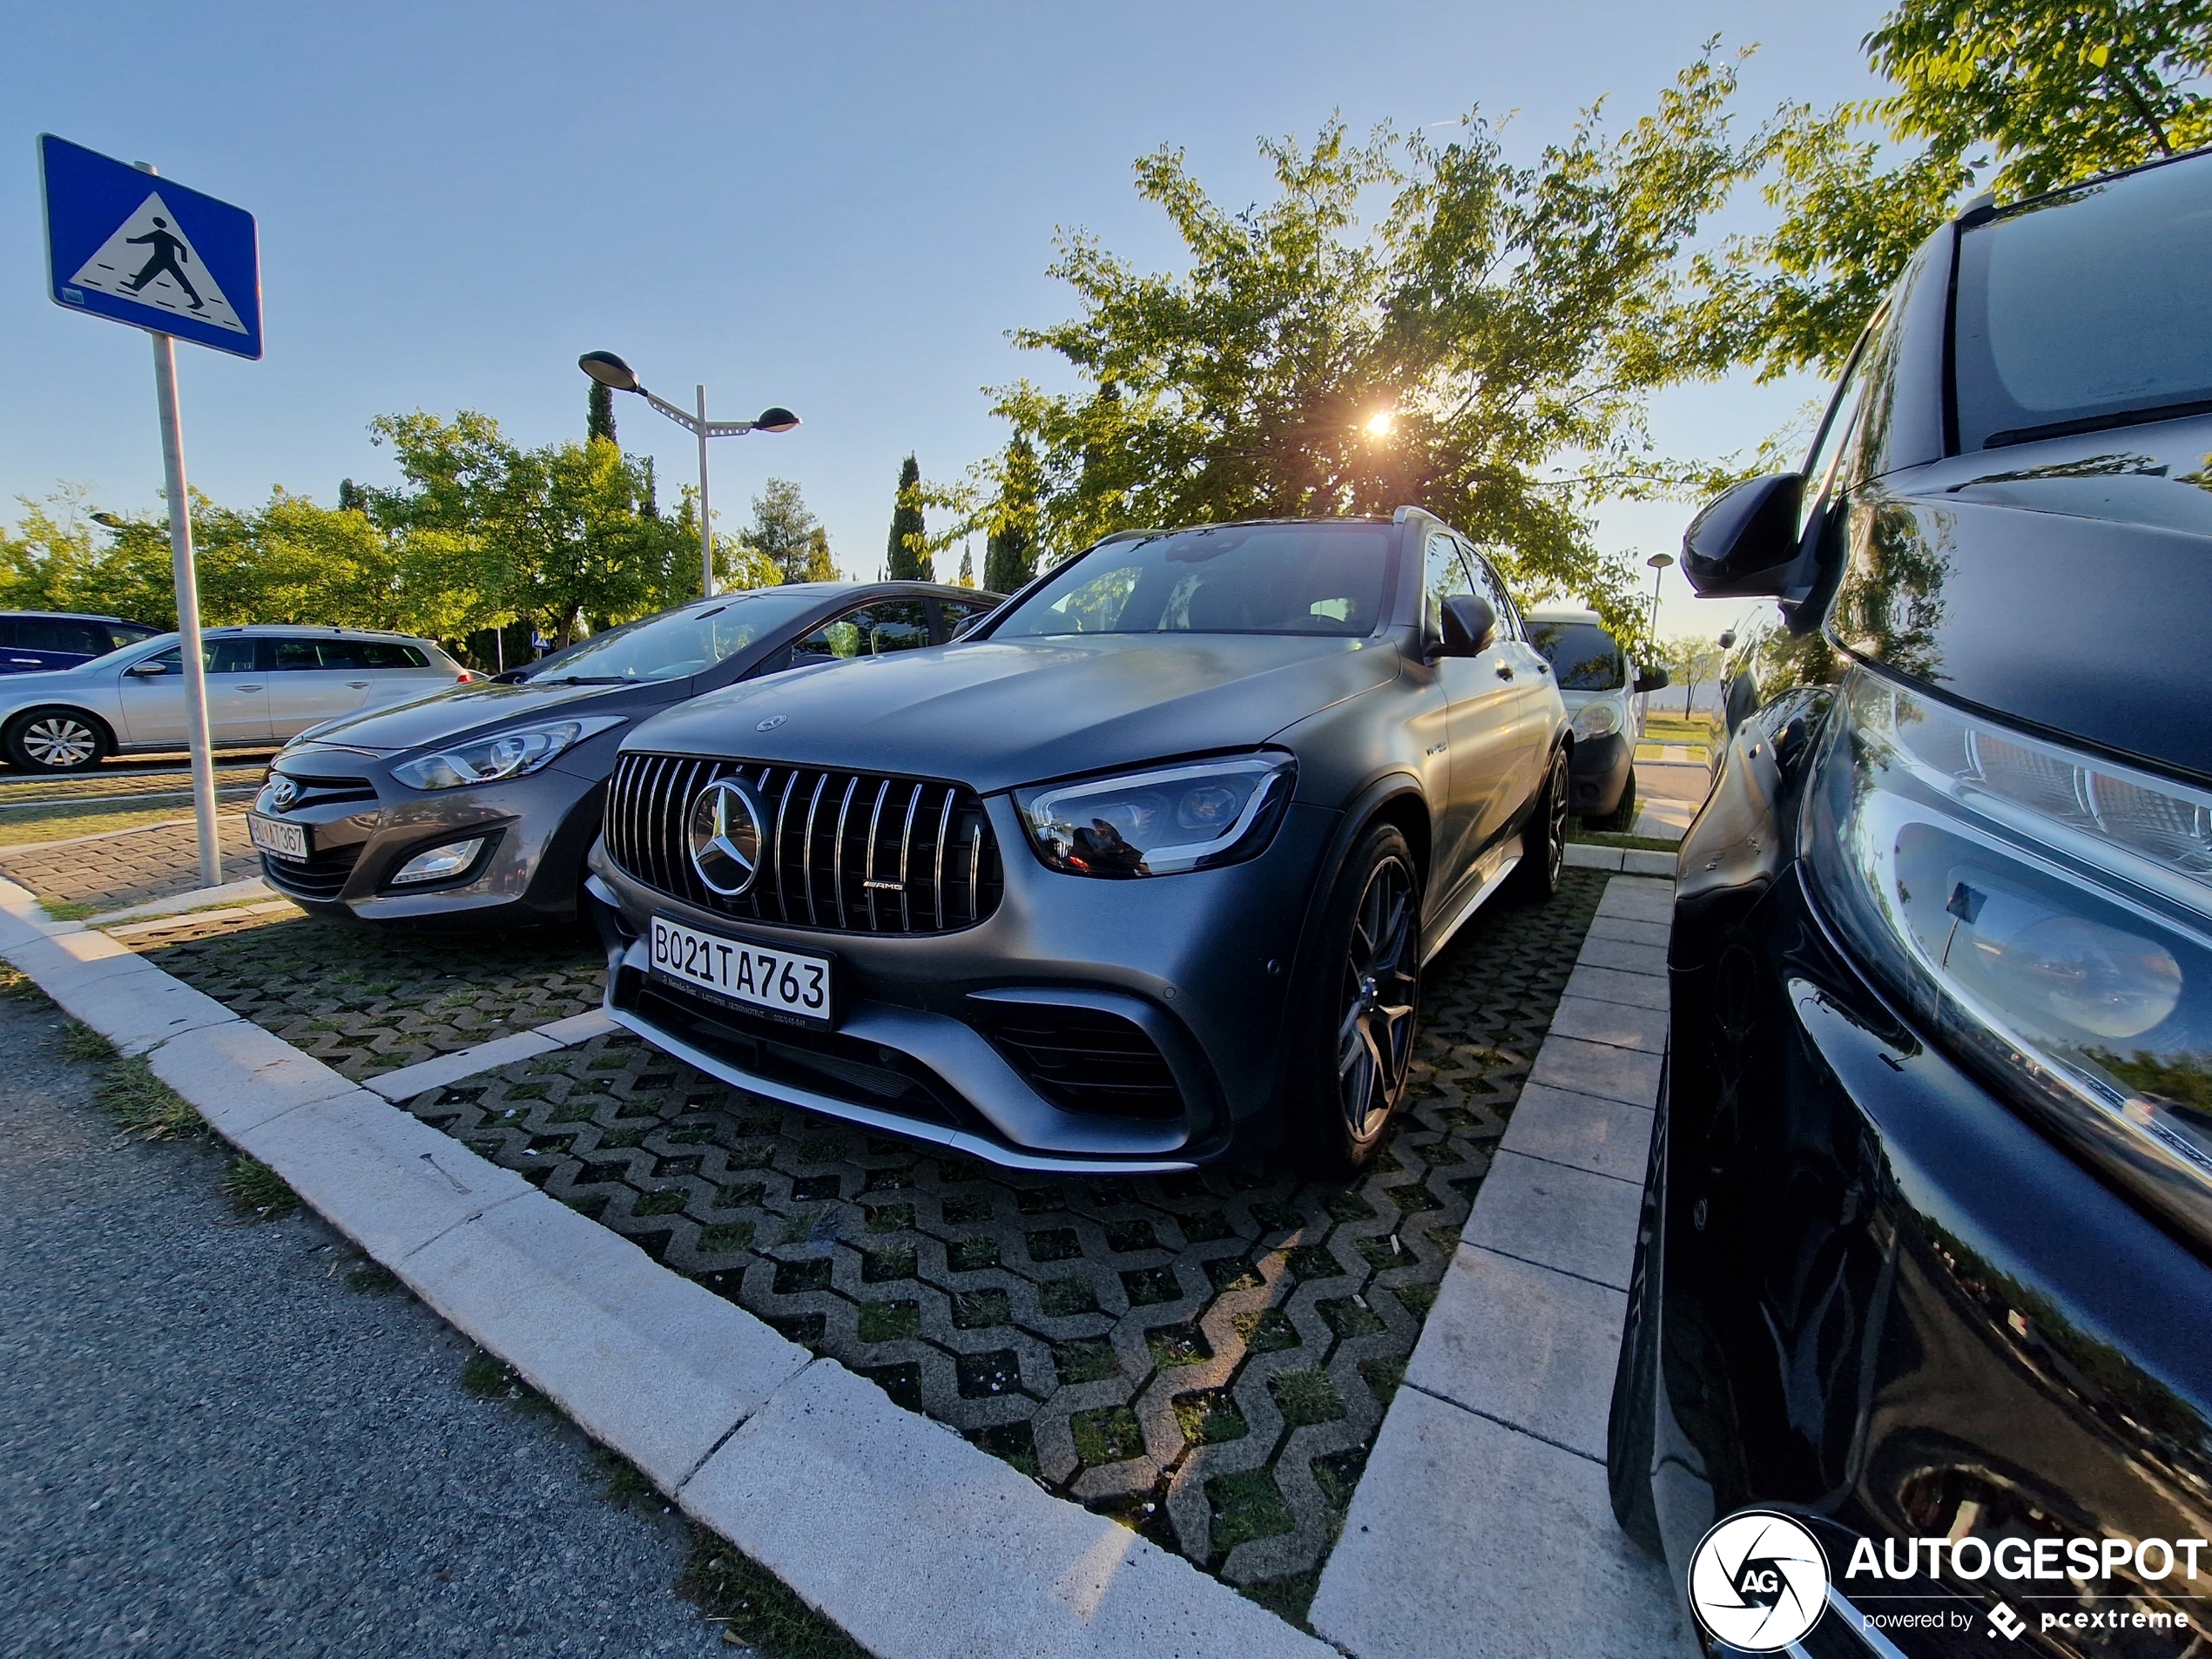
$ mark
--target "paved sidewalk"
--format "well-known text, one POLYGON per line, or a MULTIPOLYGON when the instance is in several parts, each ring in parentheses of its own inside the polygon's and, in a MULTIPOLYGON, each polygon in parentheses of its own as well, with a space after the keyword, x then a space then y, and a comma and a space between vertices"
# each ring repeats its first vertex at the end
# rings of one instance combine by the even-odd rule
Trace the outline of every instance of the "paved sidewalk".
MULTIPOLYGON (((189 819, 76 840, 64 819, 52 826, 57 840, 30 844, 0 853, 0 873, 51 902, 95 905, 104 911, 188 891, 199 886, 195 825, 189 819)), ((252 849, 245 814, 226 805, 219 819, 219 840, 226 880, 259 874, 260 865, 252 849)))
POLYGON ((585 1438, 553 1414, 471 1397, 458 1382, 470 1345, 403 1291, 348 1288, 357 1256, 309 1213, 260 1227, 240 1225, 216 1190, 223 1159, 207 1148, 114 1144, 111 1125, 89 1099, 97 1068, 60 1055, 60 1014, 37 999, 0 999, 0 1257, 8 1264, 7 1315, 0 1323, 0 1655, 14 1659, 113 1652, 147 1655, 705 1655, 733 1652, 671 1591, 688 1541, 677 1518, 617 1509, 600 1496, 606 1475, 585 1438))
POLYGON ((1658 1659, 1696 1651, 1667 1569, 1634 1547, 1615 1525, 1605 1487, 1607 1418, 1667 1034, 1666 945, 1672 917, 1672 883, 1624 875, 1611 881, 1388 1417, 1311 1611, 1313 1627, 1359 1659, 1658 1659))

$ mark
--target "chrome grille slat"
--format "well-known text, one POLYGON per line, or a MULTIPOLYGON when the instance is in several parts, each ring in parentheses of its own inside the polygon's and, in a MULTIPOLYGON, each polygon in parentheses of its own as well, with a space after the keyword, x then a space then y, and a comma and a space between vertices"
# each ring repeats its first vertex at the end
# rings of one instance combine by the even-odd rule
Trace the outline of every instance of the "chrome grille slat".
POLYGON ((987 918, 996 908, 1001 882, 998 851, 982 803, 971 791, 943 780, 831 768, 635 752, 621 757, 610 786, 605 816, 606 848, 615 865, 636 881, 698 907, 738 921, 841 932, 922 934, 967 927, 987 918), (765 797, 764 854, 774 861, 747 893, 732 899, 711 894, 699 880, 689 857, 689 808, 700 789, 717 778, 741 775, 765 797), (894 867, 900 902, 895 908, 881 900, 892 889, 894 867), (955 903, 948 885, 965 885, 955 903))

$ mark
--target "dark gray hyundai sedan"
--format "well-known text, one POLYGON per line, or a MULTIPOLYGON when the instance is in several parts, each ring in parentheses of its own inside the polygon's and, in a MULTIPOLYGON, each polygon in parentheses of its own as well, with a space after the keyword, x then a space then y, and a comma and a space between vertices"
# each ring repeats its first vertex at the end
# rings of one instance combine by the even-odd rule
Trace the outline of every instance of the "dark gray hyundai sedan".
POLYGON ((562 923, 577 918, 584 855, 598 833, 607 780, 620 738, 641 720, 700 692, 798 667, 886 655, 939 644, 1001 602, 1001 595, 900 581, 874 584, 803 583, 717 596, 598 634, 514 675, 313 727, 280 752, 253 808, 264 875, 272 886, 312 911, 375 921, 480 926, 562 923))
POLYGON ((1405 508, 1391 521, 1272 521, 1114 536, 1061 565, 952 646, 734 685, 672 709, 624 735, 589 891, 610 950, 610 1014, 670 1053, 753 1092, 1027 1170, 1176 1171, 1284 1138, 1310 1163, 1342 1170, 1369 1157, 1405 1087, 1423 963, 1501 886, 1549 897, 1561 865, 1570 735, 1561 698, 1488 561, 1438 518, 1405 508))

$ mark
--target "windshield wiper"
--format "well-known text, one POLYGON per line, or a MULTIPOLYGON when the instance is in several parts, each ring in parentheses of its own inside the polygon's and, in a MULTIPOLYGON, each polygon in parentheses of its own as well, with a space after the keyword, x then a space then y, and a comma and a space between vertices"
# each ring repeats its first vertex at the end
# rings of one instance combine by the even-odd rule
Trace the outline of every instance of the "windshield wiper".
POLYGON ((630 683, 627 677, 559 676, 526 681, 525 684, 556 685, 602 685, 630 683))

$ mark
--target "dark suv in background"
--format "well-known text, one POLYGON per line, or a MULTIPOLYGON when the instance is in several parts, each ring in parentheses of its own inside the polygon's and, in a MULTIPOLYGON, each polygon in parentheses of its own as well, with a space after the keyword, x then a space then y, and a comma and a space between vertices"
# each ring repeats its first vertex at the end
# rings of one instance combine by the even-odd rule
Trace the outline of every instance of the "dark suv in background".
POLYGON ((72 667, 112 651, 155 637, 161 631, 145 624, 101 614, 16 611, 0 613, 0 674, 24 673, 72 667))
POLYGON ((2212 157, 2200 152, 2000 209, 1978 204, 1924 245, 1851 357, 1804 470, 1746 483, 1708 507, 1686 536, 1683 572, 1703 595, 1777 597, 1792 631, 1763 646, 1770 698, 1737 728, 1713 794, 1683 846, 1671 951, 1672 1045, 1615 1398, 1609 1474, 1621 1522, 1680 1569, 1714 1520, 1747 1505, 1793 1511, 1824 1539, 1835 1595, 1805 1653, 2175 1655, 2204 1651, 2212 1532, 2212 157), (1932 1612, 1944 1625, 1864 1632, 1867 1613, 1932 1612))

